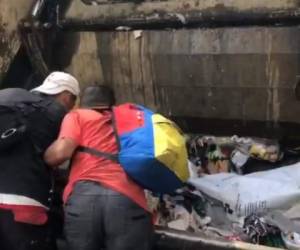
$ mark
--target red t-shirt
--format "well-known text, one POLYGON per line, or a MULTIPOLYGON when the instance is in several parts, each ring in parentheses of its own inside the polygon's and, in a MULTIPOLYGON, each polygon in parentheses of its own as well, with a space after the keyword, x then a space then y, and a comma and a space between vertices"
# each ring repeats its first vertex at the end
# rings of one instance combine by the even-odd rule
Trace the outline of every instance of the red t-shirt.
MULTIPOLYGON (((122 167, 118 164, 106 159, 91 155, 87 153, 77 152, 72 160, 72 162, 69 180, 64 192, 64 201, 66 201, 71 193, 75 183, 80 180, 89 180, 98 182, 102 185, 125 195, 135 202, 140 206, 148 211, 144 190, 133 181, 124 171, 122 167)), ((98 112, 90 109, 78 109, 67 114, 62 123, 59 138, 69 138, 75 141, 77 145, 85 146, 109 153, 118 153, 118 148, 111 121, 111 112, 109 111, 98 112)))

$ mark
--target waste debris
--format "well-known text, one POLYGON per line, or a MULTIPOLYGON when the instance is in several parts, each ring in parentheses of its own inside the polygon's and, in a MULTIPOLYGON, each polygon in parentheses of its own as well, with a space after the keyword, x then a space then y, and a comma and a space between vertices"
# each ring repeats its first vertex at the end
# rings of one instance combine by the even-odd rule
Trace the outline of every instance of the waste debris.
POLYGON ((172 195, 146 194, 156 216, 155 224, 161 227, 195 234, 200 233, 212 238, 233 241, 238 241, 272 247, 290 249, 300 249, 300 157, 291 156, 288 151, 281 147, 278 141, 269 139, 232 136, 228 137, 202 136, 189 137, 188 145, 190 178, 185 187, 177 191, 172 195))
POLYGON ((278 162, 283 159, 284 154, 281 150, 278 142, 274 140, 262 138, 239 137, 235 135, 230 137, 200 136, 196 136, 189 139, 188 144, 188 148, 191 161, 197 166, 201 166, 203 173, 212 174, 223 172, 229 172, 232 170, 240 174, 244 173, 243 166, 247 163, 249 159, 254 159, 273 163, 278 162))

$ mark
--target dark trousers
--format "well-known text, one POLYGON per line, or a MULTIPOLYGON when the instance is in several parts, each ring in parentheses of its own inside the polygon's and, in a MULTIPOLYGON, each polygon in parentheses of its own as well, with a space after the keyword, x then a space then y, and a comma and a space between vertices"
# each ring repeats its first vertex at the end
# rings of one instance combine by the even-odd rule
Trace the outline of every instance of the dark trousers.
POLYGON ((102 249, 109 250, 151 250, 153 234, 153 227, 150 214, 133 202, 127 197, 112 190, 103 187, 97 183, 86 181, 77 183, 65 207, 65 231, 68 244, 68 250, 98 250, 102 249))
POLYGON ((4 210, 0 209, 0 249, 3 250, 46 250, 50 249, 52 250, 54 246, 50 246, 47 236, 48 236, 48 227, 45 225, 40 226, 23 223, 15 222, 12 212, 8 210, 4 210))

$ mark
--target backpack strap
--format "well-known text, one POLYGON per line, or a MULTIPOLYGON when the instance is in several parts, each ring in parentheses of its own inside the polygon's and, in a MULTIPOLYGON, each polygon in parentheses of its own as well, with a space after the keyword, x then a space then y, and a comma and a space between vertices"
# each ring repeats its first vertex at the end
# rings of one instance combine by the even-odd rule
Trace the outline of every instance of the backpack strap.
POLYGON ((112 125, 116 141, 118 147, 118 151, 120 151, 121 147, 120 140, 118 134, 116 123, 115 113, 114 110, 115 109, 113 106, 112 111, 112 118, 111 116, 112 125))
MULTIPOLYGON (((114 154, 101 151, 100 151, 96 149, 84 146, 79 146, 76 151, 79 152, 88 153, 88 154, 96 156, 100 158, 104 158, 110 160, 114 162, 119 163, 119 156, 118 154, 114 154)), ((114 107, 112 110, 112 115, 111 120, 114 134, 118 148, 118 151, 120 151, 120 142, 119 137, 117 131, 115 116, 114 111, 114 107)))
POLYGON ((93 148, 83 146, 79 146, 77 149, 78 152, 81 152, 90 154, 96 156, 100 158, 104 158, 110 160, 114 162, 119 163, 118 156, 118 154, 112 154, 100 151, 93 148))

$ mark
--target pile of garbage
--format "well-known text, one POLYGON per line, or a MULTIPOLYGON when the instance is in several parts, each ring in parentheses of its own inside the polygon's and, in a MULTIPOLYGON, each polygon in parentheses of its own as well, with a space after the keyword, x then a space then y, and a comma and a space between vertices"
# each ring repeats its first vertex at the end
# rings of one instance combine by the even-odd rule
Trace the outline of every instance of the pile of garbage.
POLYGON ((158 196, 147 193, 149 205, 156 213, 156 225, 167 228, 196 233, 203 233, 208 236, 217 239, 234 240, 274 247, 289 249, 300 249, 300 162, 298 154, 288 151, 284 152, 277 141, 266 139, 254 138, 201 136, 195 136, 190 139, 188 144, 189 158, 189 165, 191 176, 186 186, 178 191, 173 195, 158 196))

